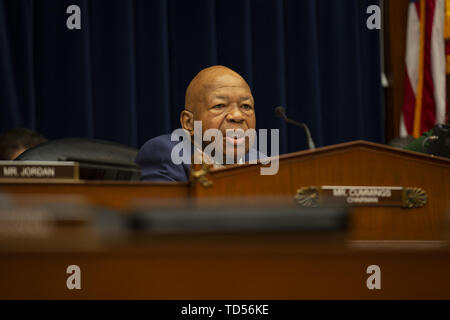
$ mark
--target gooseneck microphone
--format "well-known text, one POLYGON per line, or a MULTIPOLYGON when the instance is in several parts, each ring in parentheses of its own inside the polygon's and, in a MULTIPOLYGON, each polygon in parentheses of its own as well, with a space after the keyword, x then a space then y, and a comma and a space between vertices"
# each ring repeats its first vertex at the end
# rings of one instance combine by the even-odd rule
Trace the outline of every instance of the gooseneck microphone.
POLYGON ((275 115, 282 118, 288 123, 290 123, 296 126, 301 127, 305 130, 309 149, 315 149, 315 145, 311 136, 310 130, 306 124, 302 122, 300 122, 287 118, 284 107, 280 106, 279 106, 275 108, 275 115))

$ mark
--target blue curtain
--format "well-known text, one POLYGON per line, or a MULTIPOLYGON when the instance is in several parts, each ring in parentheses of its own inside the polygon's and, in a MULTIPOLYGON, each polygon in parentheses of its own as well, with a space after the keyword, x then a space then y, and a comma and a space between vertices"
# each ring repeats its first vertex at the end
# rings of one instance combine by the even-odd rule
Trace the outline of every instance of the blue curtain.
POLYGON ((139 148, 148 139, 179 127, 179 114, 183 107, 185 88, 197 72, 210 65, 221 64, 236 70, 249 82, 255 98, 258 128, 280 128, 281 152, 292 152, 306 148, 305 136, 300 128, 288 126, 274 116, 274 108, 280 104, 286 108, 288 116, 308 124, 317 145, 321 146, 359 139, 384 143, 384 110, 380 84, 379 31, 366 29, 367 7, 378 2, 373 0, 93 0, 0 0, 0 131, 15 127, 29 127, 52 139, 67 137, 87 137, 110 140, 139 148), (67 7, 74 4, 81 8, 81 30, 70 30, 66 27, 67 7))

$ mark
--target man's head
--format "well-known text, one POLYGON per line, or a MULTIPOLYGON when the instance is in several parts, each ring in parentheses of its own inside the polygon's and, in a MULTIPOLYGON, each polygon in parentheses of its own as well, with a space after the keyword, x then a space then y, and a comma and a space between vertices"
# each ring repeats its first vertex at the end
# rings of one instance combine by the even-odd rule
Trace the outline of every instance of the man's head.
MULTIPOLYGON (((183 128, 193 135, 194 131, 194 121, 202 121, 202 128, 203 132, 209 129, 217 129, 221 131, 224 138, 224 150, 225 150, 227 142, 236 148, 240 144, 242 139, 226 139, 226 129, 241 129, 245 131, 248 129, 255 129, 256 122, 254 106, 254 99, 247 83, 238 73, 224 66, 213 66, 202 70, 198 73, 190 83, 186 91, 185 102, 185 110, 181 111, 180 121, 183 128)), ((247 143, 244 150, 248 153, 249 144, 247 143)))
POLYGON ((45 137, 38 133, 26 128, 16 128, 8 131, 0 135, 0 160, 13 160, 18 157, 21 153, 34 146, 47 141, 45 137))

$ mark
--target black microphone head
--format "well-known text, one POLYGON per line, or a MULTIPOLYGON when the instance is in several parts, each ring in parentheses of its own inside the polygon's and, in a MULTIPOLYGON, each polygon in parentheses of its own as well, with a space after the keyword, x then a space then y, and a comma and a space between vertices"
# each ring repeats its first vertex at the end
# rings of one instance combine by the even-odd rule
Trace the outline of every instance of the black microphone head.
POLYGON ((284 107, 280 106, 279 106, 275 108, 275 115, 279 117, 284 118, 286 117, 285 112, 285 111, 284 107))

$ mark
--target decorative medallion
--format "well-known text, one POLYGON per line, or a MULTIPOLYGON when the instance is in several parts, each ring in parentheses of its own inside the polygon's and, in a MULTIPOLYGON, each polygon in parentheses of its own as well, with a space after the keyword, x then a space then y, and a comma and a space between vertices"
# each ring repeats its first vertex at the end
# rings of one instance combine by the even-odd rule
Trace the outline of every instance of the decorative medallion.
POLYGON ((316 187, 311 186, 313 187, 304 187, 297 190, 295 197, 296 202, 300 205, 306 207, 316 207, 318 206, 319 198, 319 189, 316 187))
POLYGON ((425 191, 420 188, 405 188, 403 189, 402 198, 402 206, 406 208, 412 208, 423 207, 427 202, 427 195, 425 191))

